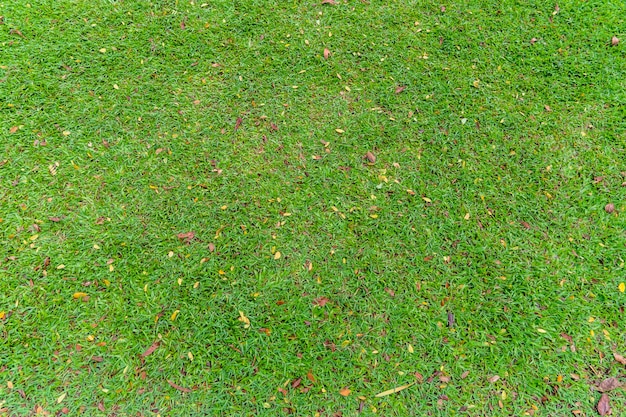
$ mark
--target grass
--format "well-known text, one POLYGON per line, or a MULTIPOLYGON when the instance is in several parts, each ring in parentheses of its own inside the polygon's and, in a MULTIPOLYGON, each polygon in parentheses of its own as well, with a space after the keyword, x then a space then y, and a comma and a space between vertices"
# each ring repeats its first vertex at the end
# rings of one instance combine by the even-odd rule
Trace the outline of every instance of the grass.
MULTIPOLYGON (((618 2, 595 1, 521 2, 344 1, 336 5, 288 1, 130 1, 10 0, 0 3, 0 205, 0 389, 3 414, 136 415, 446 415, 594 415, 600 394, 591 388, 607 377, 624 377, 624 368, 612 356, 626 353, 624 274, 626 105, 624 45, 611 46, 611 36, 626 37, 623 10, 618 2), (379 392, 414 382, 414 386, 378 399, 379 392), (369 151, 377 158, 373 164, 363 157, 369 151)), ((609 392, 614 415, 626 414, 624 390, 609 392)))

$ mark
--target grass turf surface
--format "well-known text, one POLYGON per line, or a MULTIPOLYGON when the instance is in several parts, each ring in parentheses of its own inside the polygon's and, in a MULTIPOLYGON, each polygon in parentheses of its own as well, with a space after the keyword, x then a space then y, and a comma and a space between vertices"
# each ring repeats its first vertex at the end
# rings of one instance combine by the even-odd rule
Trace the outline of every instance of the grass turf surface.
MULTIPOLYGON (((624 315, 625 191, 623 187, 626 89, 623 44, 611 46, 611 37, 625 34, 623 11, 619 3, 602 1, 526 2, 341 2, 337 5, 287 1, 31 1, 0 4, 0 218, 1 392, 4 414, 171 415, 412 415, 593 415, 601 394, 590 388, 607 377, 625 374, 612 353, 626 354, 624 315), (415 382, 398 394, 375 398, 377 393, 415 382)), ((614 415, 626 414, 622 389, 609 393, 614 415)))

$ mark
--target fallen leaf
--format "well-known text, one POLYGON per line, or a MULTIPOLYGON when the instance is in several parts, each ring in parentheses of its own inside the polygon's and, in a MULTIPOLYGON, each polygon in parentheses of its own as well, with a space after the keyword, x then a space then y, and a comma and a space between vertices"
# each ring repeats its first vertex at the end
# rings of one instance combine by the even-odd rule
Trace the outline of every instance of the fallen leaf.
POLYGON ((345 131, 342 129, 336 128, 338 129, 335 129, 336 132, 340 134, 343 134, 345 131))
POLYGON ((11 29, 9 33, 11 34, 15 34, 23 38, 25 37, 20 30, 16 29, 11 29))
POLYGON ((453 313, 449 311, 448 312, 448 326, 449 328, 453 328, 455 323, 455 317, 453 313))
POLYGON ((398 94, 402 92, 406 89, 406 86, 399 86, 395 89, 395 93, 398 94))
POLYGON ((312 371, 308 371, 307 376, 307 378, 310 382, 315 383, 315 378, 313 374, 312 375, 312 371))
POLYGON ((491 383, 493 383, 497 382, 500 378, 500 376, 499 375, 495 375, 491 377, 487 380, 491 383))
POLYGON ((302 378, 298 378, 292 382, 291 386, 292 388, 296 388, 301 384, 302 378))
POLYGON ((187 29, 186 28, 185 20, 183 19, 180 24, 180 28, 183 30, 187 29))
POLYGON ((152 354, 160 345, 160 341, 157 340, 147 349, 140 355, 144 358, 152 354))
POLYGON ((390 389, 377 394, 374 396, 378 398, 390 395, 396 393, 412 386, 415 383, 410 383, 405 385, 390 389))
POLYGON ((103 357, 99 356, 92 356, 91 359, 91 361, 98 363, 103 362, 103 357))
POLYGON ((11 134, 13 134, 17 132, 19 128, 18 126, 12 126, 9 130, 11 134))
POLYGON ((618 290, 623 293, 626 291, 626 284, 623 282, 621 282, 618 286, 618 290))
POLYGON ((281 252, 277 251, 274 254, 273 258, 276 260, 280 259, 281 257, 281 252))
POLYGON ((370 151, 368 151, 365 156, 366 159, 371 163, 375 163, 376 161, 376 156, 370 151))
POLYGON ((327 48, 325 48, 323 52, 323 55, 325 59, 328 59, 330 55, 330 50, 327 48))
POLYGON ((177 390, 183 392, 188 393, 192 392, 192 390, 188 388, 183 387, 176 384, 170 380, 167 380, 168 384, 177 390))
POLYGON ((327 297, 319 297, 312 301, 312 303, 316 306, 323 307, 330 301, 327 297))
POLYGON ((244 323, 244 328, 246 328, 246 329, 250 327, 250 322, 249 318, 246 317, 242 311, 239 311, 239 316, 238 320, 244 323))
POLYGON ((520 223, 525 229, 529 230, 531 227, 529 223, 525 221, 521 221, 520 223))
POLYGON ((72 297, 75 299, 80 299, 87 296, 89 295, 83 292, 75 292, 72 297))
POLYGON ((626 358, 616 353, 614 353, 614 359, 618 362, 623 365, 626 365, 626 358))
POLYGON ((538 40, 537 38, 533 37, 530 41, 531 45, 534 45, 538 40))
POLYGON ((469 376, 470 371, 468 370, 464 371, 461 375, 461 379, 463 379, 467 378, 468 374, 469 376))
POLYGON ((613 36, 611 40, 611 45, 613 46, 617 46, 619 44, 620 40, 620 39, 615 36, 613 36))
POLYGON ((611 377, 602 381, 596 388, 599 392, 608 392, 613 390, 622 386, 622 385, 618 379, 613 377, 611 377))
POLYGON ((106 410, 102 401, 97 404, 97 409, 98 407, 99 411, 103 412, 107 411, 106 410))
POLYGON ((545 105, 544 108, 546 112, 552 112, 552 110, 550 106, 549 105, 545 105))
POLYGON ((338 392, 343 396, 346 397, 350 395, 351 391, 349 388, 345 387, 338 392))
POLYGON ((393 289, 387 288, 385 288, 385 290, 391 297, 395 297, 395 293, 393 289))
POLYGON ((215 250, 215 244, 213 243, 209 243, 208 246, 208 248, 210 252, 214 252, 215 250))
POLYGON ((613 213, 615 211, 615 207, 613 203, 608 203, 604 208, 607 213, 613 213))
POLYGON ((573 343, 573 338, 567 334, 566 333, 562 333, 559 335, 570 343, 573 343))
POLYGON ((430 198, 426 197, 422 197, 423 200, 427 203, 432 203, 432 200, 430 198))
POLYGON ((240 127, 243 121, 241 117, 238 117, 235 124, 234 131, 237 131, 240 127))
POLYGON ((58 400, 56 400, 59 405, 65 398, 66 397, 66 393, 64 393, 60 395, 57 399, 58 400))
POLYGON ((608 395, 603 393, 597 405, 597 410, 600 416, 608 415, 611 410, 609 399, 608 395))
POLYGON ((178 239, 179 239, 187 243, 191 242, 191 240, 193 240, 195 236, 195 234, 193 231, 189 231, 191 232, 181 233, 177 234, 178 239))

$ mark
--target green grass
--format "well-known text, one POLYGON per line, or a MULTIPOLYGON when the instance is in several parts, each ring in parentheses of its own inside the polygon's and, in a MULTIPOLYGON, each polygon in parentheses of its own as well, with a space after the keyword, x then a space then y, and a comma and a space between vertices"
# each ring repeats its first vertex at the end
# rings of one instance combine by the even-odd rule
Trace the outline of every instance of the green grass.
MULTIPOLYGON (((559 3, 496 1, 438 3, 431 1, 342 1, 336 5, 289 1, 151 1, 8 0, 0 3, 0 232, 0 407, 7 416, 65 412, 71 415, 226 415, 535 416, 594 415, 600 394, 590 388, 609 376, 623 377, 625 368, 613 359, 613 352, 626 356, 625 295, 618 287, 625 279, 626 72, 624 43, 611 47, 611 36, 626 39, 626 25, 621 2, 567 0, 559 3), (377 392, 415 382, 398 394, 376 398, 377 392), (176 237, 187 231, 196 234, 189 243, 176 237), (151 355, 141 355, 157 340, 160 344, 151 355), (363 159, 368 150, 376 156, 375 164, 363 159)), ((614 415, 626 414, 624 390, 609 392, 614 415)))

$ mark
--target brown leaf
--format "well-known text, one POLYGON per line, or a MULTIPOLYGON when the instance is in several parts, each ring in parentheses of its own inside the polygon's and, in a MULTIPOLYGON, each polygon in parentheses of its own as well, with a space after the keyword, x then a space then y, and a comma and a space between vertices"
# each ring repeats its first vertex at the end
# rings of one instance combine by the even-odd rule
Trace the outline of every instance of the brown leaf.
POLYGON ((213 243, 209 243, 208 246, 208 248, 210 252, 214 252, 215 250, 215 244, 213 243))
POLYGON ((192 392, 192 390, 188 388, 183 387, 176 384, 170 380, 167 380, 168 384, 177 390, 183 392, 188 393, 192 392))
POLYGON ((144 352, 140 355, 144 358, 152 354, 160 345, 160 341, 157 340, 144 352))
POLYGON ((187 29, 186 28, 185 20, 183 19, 180 24, 180 28, 183 30, 187 29))
POLYGON ((461 375, 461 379, 465 379, 469 374, 470 372, 471 371, 468 370, 464 371, 461 375))
POLYGON ((195 238, 195 234, 193 231, 189 231, 191 232, 181 233, 177 234, 178 239, 179 239, 185 242, 186 243, 188 243, 195 238))
POLYGON ((17 132, 19 128, 18 126, 12 126, 9 130, 10 133, 12 134, 17 132))
POLYGON ((343 396, 346 397, 350 395, 351 391, 349 388, 345 387, 338 392, 343 396))
POLYGON ((235 124, 234 131, 237 131, 240 127, 243 121, 241 117, 238 117, 235 124))
POLYGON ((546 112, 552 112, 552 110, 550 106, 549 105, 545 105, 544 108, 546 112))
POLYGON ((323 52, 323 55, 325 59, 328 59, 330 55, 330 50, 327 48, 325 48, 323 52))
POLYGON ((521 221, 520 223, 525 229, 529 230, 531 228, 529 223, 525 221, 521 221))
POLYGON ((104 223, 106 219, 105 217, 100 217, 96 220, 95 224, 100 225, 104 224, 104 223))
POLYGON ((20 30, 16 29, 11 29, 9 33, 11 34, 15 34, 23 38, 25 37, 20 30))
POLYGON ((537 38, 533 37, 530 41, 531 45, 534 45, 538 40, 537 38))
POLYGON ((611 40, 611 45, 613 46, 617 46, 619 44, 620 40, 620 39, 615 36, 613 36, 611 40))
POLYGON ((607 213, 613 213, 615 211, 615 207, 613 203, 608 203, 604 208, 607 213))
POLYGON ((566 333, 562 333, 559 335, 570 343, 573 343, 573 338, 567 334, 566 333))
POLYGON ((316 306, 323 307, 330 301, 327 297, 317 297, 319 298, 314 299, 312 303, 316 306))
POLYGON ((302 378, 297 378, 297 379, 293 381, 291 385, 293 387, 291 388, 296 388, 301 384, 302 378))
POLYGON ((397 88, 396 86, 395 93, 398 94, 402 92, 406 89, 406 86, 398 86, 397 88))
POLYGON ((603 393, 597 405, 597 410, 600 416, 608 415, 611 410, 609 399, 608 395, 603 393))
POLYGON ((613 353, 614 357, 614 359, 618 362, 623 365, 626 365, 626 358, 616 353, 613 353))
POLYGON ((491 377, 487 380, 491 383, 493 383, 497 382, 500 378, 500 376, 499 375, 495 375, 491 377))
POLYGON ((602 381, 596 388, 599 392, 608 392, 613 390, 622 386, 622 385, 618 379, 613 377, 611 377, 602 381))
POLYGON ((371 163, 375 163, 376 161, 376 157, 372 152, 368 151, 365 156, 366 159, 371 163))
POLYGON ((385 290, 391 297, 395 297, 395 293, 393 289, 387 288, 385 288, 385 290))
POLYGON ((102 401, 97 404, 97 406, 98 410, 102 412, 105 412, 106 410, 102 401))
POLYGON ((453 328, 455 323, 455 317, 453 313, 449 311, 448 310, 447 316, 448 314, 448 326, 449 328, 453 328))
POLYGON ((315 383, 315 378, 313 374, 312 375, 312 371, 308 371, 306 377, 307 375, 307 379, 313 383, 315 383))
POLYGON ((98 362, 98 363, 103 361, 103 357, 99 356, 92 356, 91 359, 94 362, 98 362))

